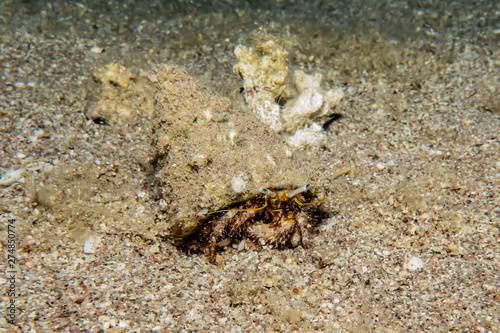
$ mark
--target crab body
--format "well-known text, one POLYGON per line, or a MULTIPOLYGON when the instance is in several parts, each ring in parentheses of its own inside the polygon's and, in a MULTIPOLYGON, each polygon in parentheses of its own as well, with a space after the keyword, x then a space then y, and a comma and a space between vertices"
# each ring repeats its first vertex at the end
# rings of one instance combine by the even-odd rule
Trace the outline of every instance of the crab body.
POLYGON ((275 248, 290 248, 301 246, 305 248, 309 248, 310 231, 314 210, 307 206, 324 201, 305 202, 313 200, 313 196, 306 192, 310 189, 311 185, 306 185, 293 191, 283 190, 274 191, 266 189, 262 190, 262 194, 248 200, 236 203, 224 210, 214 212, 201 222, 197 231, 186 240, 189 244, 189 248, 200 248, 206 251, 210 261, 215 262, 216 255, 218 248, 228 245, 237 240, 248 238, 259 244, 275 248))

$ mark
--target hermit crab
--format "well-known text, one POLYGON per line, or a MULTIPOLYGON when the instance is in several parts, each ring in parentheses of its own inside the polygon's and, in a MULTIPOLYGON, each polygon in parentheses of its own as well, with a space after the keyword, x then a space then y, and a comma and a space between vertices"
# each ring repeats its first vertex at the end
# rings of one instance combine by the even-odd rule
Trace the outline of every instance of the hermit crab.
POLYGON ((209 214, 207 218, 198 224, 197 230, 184 239, 182 243, 190 249, 204 249, 211 262, 215 262, 217 248, 230 244, 236 240, 247 238, 260 244, 275 248, 290 248, 301 246, 305 248, 309 247, 312 226, 318 219, 320 213, 318 209, 314 209, 309 206, 332 200, 315 200, 314 196, 310 193, 311 185, 307 184, 294 190, 284 189, 280 190, 262 189, 261 194, 247 200, 233 204, 223 210, 219 210, 209 214))

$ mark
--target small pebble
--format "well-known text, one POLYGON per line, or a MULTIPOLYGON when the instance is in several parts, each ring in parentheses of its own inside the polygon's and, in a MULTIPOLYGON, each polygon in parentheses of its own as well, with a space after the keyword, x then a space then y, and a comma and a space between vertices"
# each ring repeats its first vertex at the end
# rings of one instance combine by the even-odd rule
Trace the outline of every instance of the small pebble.
POLYGON ((103 52, 104 50, 103 48, 97 47, 95 46, 90 49, 90 50, 92 53, 99 54, 103 52))
POLYGON ((154 254, 159 252, 159 248, 158 244, 154 244, 150 246, 149 251, 152 254, 154 254))
POLYGON ((242 251, 246 249, 247 248, 246 244, 246 240, 244 238, 238 245, 238 251, 242 251))

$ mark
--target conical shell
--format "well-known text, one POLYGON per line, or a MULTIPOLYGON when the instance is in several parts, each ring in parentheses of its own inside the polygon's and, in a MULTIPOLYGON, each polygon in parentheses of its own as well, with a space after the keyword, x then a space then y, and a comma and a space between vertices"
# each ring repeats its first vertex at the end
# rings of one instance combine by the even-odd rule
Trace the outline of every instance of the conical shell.
POLYGON ((148 77, 156 86, 155 100, 156 108, 153 129, 153 147, 156 153, 154 160, 156 184, 160 192, 165 219, 171 234, 175 237, 181 238, 191 234, 209 213, 224 208, 233 203, 247 199, 260 193, 261 188, 277 188, 292 187, 306 183, 307 179, 300 171, 297 161, 293 158, 282 140, 259 122, 252 113, 247 112, 227 98, 217 94, 199 81, 193 78, 182 68, 166 65, 155 68, 148 77))

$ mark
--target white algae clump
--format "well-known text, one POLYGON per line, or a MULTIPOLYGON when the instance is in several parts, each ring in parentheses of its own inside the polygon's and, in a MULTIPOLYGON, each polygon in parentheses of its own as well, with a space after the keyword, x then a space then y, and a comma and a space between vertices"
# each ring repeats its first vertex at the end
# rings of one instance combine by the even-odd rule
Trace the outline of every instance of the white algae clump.
POLYGON ((153 70, 149 76, 156 89, 155 98, 157 104, 153 128, 153 148, 157 152, 152 162, 155 167, 155 178, 160 197, 164 200, 162 222, 158 229, 175 238, 182 238, 192 234, 210 213, 254 196, 263 188, 287 188, 306 183, 308 179, 303 175, 299 162, 295 159, 287 155, 287 147, 275 133, 269 132, 265 126, 260 126, 254 115, 231 103, 229 99, 216 94, 197 80, 189 76, 184 69, 173 66, 161 66, 153 70), (218 121, 223 114, 224 121, 218 121))
POLYGON ((324 139, 324 134, 321 133, 321 125, 328 121, 334 107, 336 107, 344 95, 341 89, 333 89, 326 91, 321 88, 322 74, 318 73, 309 75, 298 69, 293 74, 293 82, 298 93, 282 107, 276 102, 286 90, 285 82, 289 73, 287 56, 288 52, 282 48, 275 39, 266 35, 260 35, 256 46, 248 48, 239 44, 234 51, 238 61, 233 70, 243 78, 244 92, 245 99, 252 111, 257 114, 258 118, 276 132, 281 132, 290 137, 287 141, 290 146, 297 147, 312 145, 320 145, 324 139))
POLYGON ((313 123, 312 125, 306 128, 296 130, 294 134, 287 138, 287 142, 290 146, 295 147, 300 147, 309 145, 313 145, 318 146, 322 144, 326 136, 322 132, 323 128, 319 125, 317 123, 313 123))

